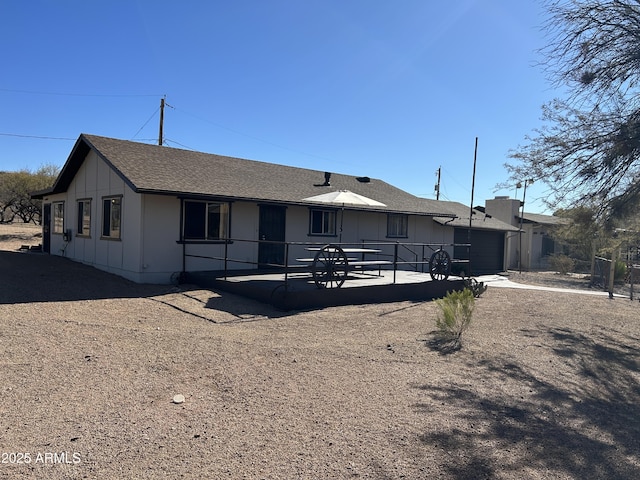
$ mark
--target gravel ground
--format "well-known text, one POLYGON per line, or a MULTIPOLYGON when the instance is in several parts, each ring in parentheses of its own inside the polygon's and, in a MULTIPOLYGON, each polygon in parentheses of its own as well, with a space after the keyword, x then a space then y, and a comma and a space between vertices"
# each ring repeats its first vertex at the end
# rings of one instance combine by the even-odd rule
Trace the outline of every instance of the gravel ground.
MULTIPOLYGON (((348 478, 397 479, 640 478, 640 303, 626 299, 492 287, 477 300, 475 315, 461 350, 446 355, 431 343, 437 306, 432 302, 400 302, 285 313, 233 295, 189 287, 138 285, 59 257, 16 251, 23 244, 39 244, 35 228, 0 225, 0 478, 100 479, 213 478, 285 479, 348 478), (176 393, 186 397, 181 405, 171 401, 176 393)), ((513 282, 546 278, 556 286, 561 279, 551 274, 512 274, 513 282)))

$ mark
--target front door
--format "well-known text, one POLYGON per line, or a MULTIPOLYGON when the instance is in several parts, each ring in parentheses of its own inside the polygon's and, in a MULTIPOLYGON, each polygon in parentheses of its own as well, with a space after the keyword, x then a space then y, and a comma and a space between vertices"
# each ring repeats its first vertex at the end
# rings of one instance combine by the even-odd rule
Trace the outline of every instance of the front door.
POLYGON ((44 253, 50 253, 51 226, 51 204, 44 204, 43 209, 42 228, 43 226, 43 244, 42 248, 44 253))
POLYGON ((259 244, 258 261, 261 267, 275 267, 279 265, 284 265, 284 258, 285 248, 284 243, 270 243, 273 242, 285 242, 285 230, 286 208, 282 206, 260 205, 259 218, 259 244))

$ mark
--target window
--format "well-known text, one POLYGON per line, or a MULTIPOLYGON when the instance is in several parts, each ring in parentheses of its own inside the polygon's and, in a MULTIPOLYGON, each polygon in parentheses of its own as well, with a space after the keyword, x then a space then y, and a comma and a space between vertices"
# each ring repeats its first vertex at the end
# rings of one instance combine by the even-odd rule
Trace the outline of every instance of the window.
POLYGON ((408 215, 404 214, 388 214, 387 219, 387 237, 399 237, 406 238, 408 235, 408 215))
POLYGON ((228 238, 229 222, 229 203, 195 201, 184 201, 184 214, 183 237, 187 240, 220 240, 228 238))
POLYGON ((120 239, 121 231, 121 207, 122 197, 109 197, 107 198, 103 198, 103 215, 102 238, 120 239))
POLYGON ((323 210, 315 209, 310 211, 310 235, 318 235, 335 236, 336 232, 336 210, 323 210))
POLYGON ((53 227, 52 232, 56 234, 64 234, 64 202, 53 202, 53 227))
POLYGON ((91 218, 91 200, 89 199, 78 200, 77 234, 77 235, 82 236, 90 236, 91 218))

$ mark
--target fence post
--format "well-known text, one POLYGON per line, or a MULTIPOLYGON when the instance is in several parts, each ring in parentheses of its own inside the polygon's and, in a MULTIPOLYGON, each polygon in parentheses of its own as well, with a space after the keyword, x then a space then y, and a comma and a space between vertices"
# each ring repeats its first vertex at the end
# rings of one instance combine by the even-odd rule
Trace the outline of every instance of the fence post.
POLYGON ((611 263, 610 267, 608 291, 610 298, 613 298, 615 275, 615 270, 616 260, 615 249, 612 249, 611 259, 611 263))

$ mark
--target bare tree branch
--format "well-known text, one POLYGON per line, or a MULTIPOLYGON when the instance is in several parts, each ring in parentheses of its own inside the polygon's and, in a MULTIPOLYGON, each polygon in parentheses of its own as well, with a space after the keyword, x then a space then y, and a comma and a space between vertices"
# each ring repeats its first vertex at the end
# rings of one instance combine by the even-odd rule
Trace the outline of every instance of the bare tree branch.
POLYGON ((550 39, 549 45, 541 51, 546 59, 543 66, 554 86, 563 88, 569 92, 565 100, 556 99, 543 106, 543 126, 526 139, 526 143, 509 154, 516 161, 507 165, 513 180, 531 177, 549 184, 554 195, 548 201, 555 206, 596 205, 598 215, 607 217, 629 213, 628 203, 640 204, 640 84, 640 0, 551 0, 545 3, 551 17, 545 27, 550 39))

